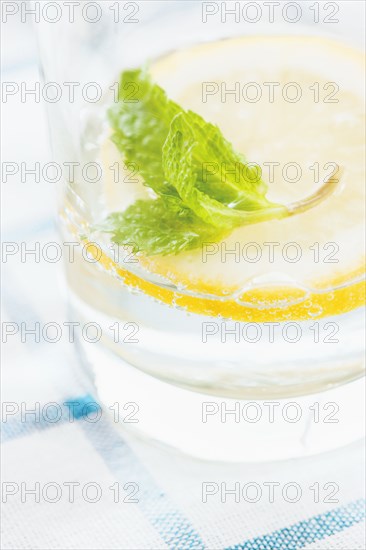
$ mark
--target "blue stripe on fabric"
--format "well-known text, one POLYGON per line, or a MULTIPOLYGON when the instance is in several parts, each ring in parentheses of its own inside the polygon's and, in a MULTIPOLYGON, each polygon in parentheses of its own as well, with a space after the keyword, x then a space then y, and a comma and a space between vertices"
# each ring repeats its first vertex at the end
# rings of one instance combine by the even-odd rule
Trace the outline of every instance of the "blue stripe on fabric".
POLYGON ((290 526, 256 538, 248 540, 240 544, 228 548, 225 550, 298 550, 310 544, 333 535, 346 529, 362 521, 365 517, 365 499, 359 499, 346 505, 312 517, 307 520, 301 521, 290 526))
MULTIPOLYGON (((65 399, 62 403, 50 402, 37 405, 36 413, 29 412, 25 415, 25 402, 22 415, 22 405, 14 402, 18 407, 15 415, 2 420, 1 438, 2 444, 13 439, 26 436, 39 431, 43 431, 56 425, 70 423, 88 417, 90 424, 101 412, 101 408, 90 393, 75 399, 65 399)), ((6 403, 3 403, 3 410, 6 411, 5 407, 6 403)), ((11 414, 11 409, 8 409, 7 413, 11 414)))
POLYGON ((5 64, 3 68, 2 69, 3 74, 5 74, 22 71, 22 70, 27 69, 34 68, 38 69, 39 63, 38 65, 38 61, 36 58, 32 57, 32 58, 27 59, 14 63, 5 64))
POLYGON ((12 229, 5 229, 3 232, 3 241, 10 242, 14 242, 18 243, 25 242, 32 244, 32 239, 36 236, 51 232, 55 235, 55 239, 59 241, 57 232, 56 219, 53 217, 49 217, 29 224, 29 226, 22 226, 12 229))
POLYGON ((126 480, 137 483, 140 489, 136 497, 140 500, 137 505, 147 520, 153 525, 160 536, 170 550, 186 550, 197 549, 204 550, 205 546, 200 536, 185 516, 177 510, 164 491, 159 488, 153 478, 145 468, 131 448, 127 445, 108 419, 93 425, 84 422, 82 428, 88 439, 112 473, 120 481, 126 484, 126 480))
POLYGON ((28 416, 28 421, 22 421, 19 414, 2 423, 2 441, 4 442, 50 428, 54 426, 80 420, 89 416, 90 420, 81 424, 84 433, 91 444, 101 457, 113 475, 124 484, 126 480, 137 483, 139 487, 139 508, 148 521, 152 524, 170 550, 191 550, 195 549, 204 550, 204 545, 198 533, 184 515, 176 509, 165 493, 157 485, 130 447, 125 443, 111 423, 101 415, 97 422, 92 422, 98 410, 102 410, 91 394, 87 394, 79 397, 62 400, 58 414, 56 408, 48 407, 45 419, 41 412, 38 419, 34 414, 28 416), (57 420, 61 408, 62 416, 57 420))

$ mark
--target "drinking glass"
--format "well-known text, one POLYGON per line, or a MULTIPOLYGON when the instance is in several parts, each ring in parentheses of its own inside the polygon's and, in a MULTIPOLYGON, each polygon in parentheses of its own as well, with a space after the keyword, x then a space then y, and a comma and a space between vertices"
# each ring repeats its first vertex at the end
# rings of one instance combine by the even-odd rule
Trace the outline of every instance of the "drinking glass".
MULTIPOLYGON (((82 328, 78 341, 79 355, 91 376, 104 409, 129 437, 138 436, 203 459, 230 461, 281 459, 322 452, 361 437, 364 400, 362 380, 364 339, 362 263, 363 238, 362 195, 364 187, 362 133, 358 122, 362 103, 362 65, 359 48, 363 41, 363 2, 280 3, 277 7, 264 2, 207 2, 175 0, 169 1, 85 2, 72 10, 60 4, 60 11, 41 13, 39 40, 44 81, 49 93, 53 82, 56 100, 47 101, 53 152, 64 178, 60 199, 59 222, 72 317, 82 328), (257 167, 268 184, 270 197, 284 204, 306 205, 307 210, 287 219, 264 221, 237 229, 223 239, 208 238, 195 249, 152 256, 141 251, 135 241, 116 244, 103 228, 108 216, 152 195, 142 184, 138 165, 127 161, 112 141, 108 111, 120 101, 120 73, 142 67, 149 72, 172 99, 218 125, 224 136, 257 167), (323 184, 337 182, 330 195, 319 196, 323 184), (300 164, 303 173, 297 181, 294 173, 300 164), (308 197, 315 197, 314 206, 308 207, 308 197)), ((139 86, 131 79, 128 98, 132 102, 139 86)), ((204 164, 208 176, 226 167, 204 164)))

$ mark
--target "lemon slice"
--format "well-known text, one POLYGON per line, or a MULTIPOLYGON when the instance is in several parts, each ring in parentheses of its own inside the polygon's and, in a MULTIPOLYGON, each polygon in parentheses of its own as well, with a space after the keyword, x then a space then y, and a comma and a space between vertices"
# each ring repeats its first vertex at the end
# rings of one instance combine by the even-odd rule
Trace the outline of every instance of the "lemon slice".
MULTIPOLYGON (((310 210, 293 217, 243 227, 236 230, 222 242, 206 243, 202 248, 172 256, 139 256, 139 262, 147 276, 129 273, 106 257, 101 260, 107 268, 115 269, 126 282, 165 302, 182 306, 193 312, 209 315, 220 315, 241 320, 271 320, 316 318, 348 311, 363 304, 364 286, 360 280, 364 267, 365 176, 364 172, 363 57, 357 50, 333 40, 317 37, 269 36, 233 39, 193 47, 161 58, 151 65, 152 78, 164 88, 169 96, 187 109, 191 109, 219 126, 226 138, 251 161, 261 166, 263 179, 269 184, 268 199, 287 204, 308 196, 320 187, 337 165, 343 168, 342 180, 335 192, 310 210), (148 281, 149 274, 157 275, 182 290, 177 292, 148 281)), ((148 198, 150 192, 129 173, 123 185, 115 186, 107 169, 104 187, 106 208, 111 211, 122 210, 139 198, 148 198)), ((104 165, 121 164, 121 172, 125 171, 120 153, 108 139, 100 150, 104 165)))

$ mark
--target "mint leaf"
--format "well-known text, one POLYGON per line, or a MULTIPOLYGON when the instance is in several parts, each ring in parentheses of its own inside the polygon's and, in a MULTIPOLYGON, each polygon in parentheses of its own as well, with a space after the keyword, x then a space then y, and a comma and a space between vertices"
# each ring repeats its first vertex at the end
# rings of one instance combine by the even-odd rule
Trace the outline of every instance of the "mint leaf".
POLYGON ((123 72, 121 76, 118 103, 109 110, 109 118, 113 130, 112 139, 127 162, 135 162, 145 185, 154 191, 158 198, 150 200, 138 200, 124 211, 111 214, 103 224, 103 230, 112 233, 112 240, 119 244, 135 243, 139 250, 147 255, 162 254, 174 254, 199 247, 205 241, 220 240, 229 232, 239 226, 288 215, 286 207, 272 203, 266 199, 267 185, 259 176, 255 167, 247 167, 245 157, 237 153, 215 125, 209 123, 192 111, 186 111, 167 97, 163 89, 151 81, 146 71, 137 69, 123 72))
POLYGON ((217 229, 205 223, 190 210, 181 206, 178 202, 165 197, 154 200, 138 200, 130 206, 123 212, 110 214, 104 224, 107 231, 113 233, 112 241, 118 244, 129 244, 136 247, 136 251, 151 255, 157 255, 176 254, 182 251, 196 248, 200 246, 202 242, 216 240, 219 236, 217 229))
POLYGON ((118 102, 108 112, 109 119, 113 130, 112 140, 123 154, 125 161, 136 163, 140 175, 146 186, 150 187, 158 194, 177 195, 174 189, 165 179, 162 164, 162 148, 170 127, 171 120, 182 110, 176 103, 168 99, 163 89, 152 83, 146 71, 140 69, 123 71, 120 77, 118 102))
POLYGON ((255 178, 245 178, 247 171, 230 145, 225 139, 217 127, 205 122, 200 116, 190 111, 175 116, 170 126, 170 130, 163 147, 163 167, 165 176, 176 188, 184 204, 195 212, 195 214, 208 223, 221 229, 232 229, 238 226, 253 223, 278 216, 286 215, 287 210, 281 206, 270 202, 265 198, 266 184, 254 174, 255 178), (217 166, 221 174, 221 165, 231 163, 234 167, 235 173, 228 172, 229 180, 224 182, 220 176, 216 176, 213 182, 203 181, 202 167, 205 161, 217 166), (235 181, 236 174, 240 176, 239 183, 235 181))
POLYGON ((236 207, 241 204, 246 207, 253 203, 253 207, 257 208, 271 205, 264 197, 267 190, 267 186, 253 166, 248 166, 245 157, 235 151, 230 143, 226 140, 217 126, 207 122, 200 116, 191 111, 176 117, 172 122, 170 128, 170 132, 181 132, 185 137, 195 143, 193 154, 193 160, 198 178, 198 185, 200 189, 220 202, 232 207, 234 202, 236 207))

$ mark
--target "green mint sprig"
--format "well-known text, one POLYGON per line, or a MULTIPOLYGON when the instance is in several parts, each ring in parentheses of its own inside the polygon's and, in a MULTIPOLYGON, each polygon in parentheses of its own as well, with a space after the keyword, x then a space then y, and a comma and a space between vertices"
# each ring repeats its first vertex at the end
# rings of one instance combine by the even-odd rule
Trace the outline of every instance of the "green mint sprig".
POLYGON ((125 71, 121 75, 118 102, 107 112, 113 130, 112 139, 126 162, 135 163, 144 184, 154 191, 156 198, 137 201, 123 211, 110 214, 103 224, 103 230, 112 234, 112 241, 121 245, 134 242, 139 251, 147 255, 167 255, 197 248, 204 242, 221 239, 237 227, 266 220, 285 217, 289 214, 287 207, 266 200, 267 186, 258 175, 254 167, 248 167, 245 158, 234 150, 231 144, 226 140, 217 126, 207 122, 195 112, 185 110, 167 97, 163 89, 153 82, 145 70, 138 69, 125 71), (137 90, 131 102, 131 82, 137 90), (225 166, 225 178, 220 171, 211 168, 225 166))

